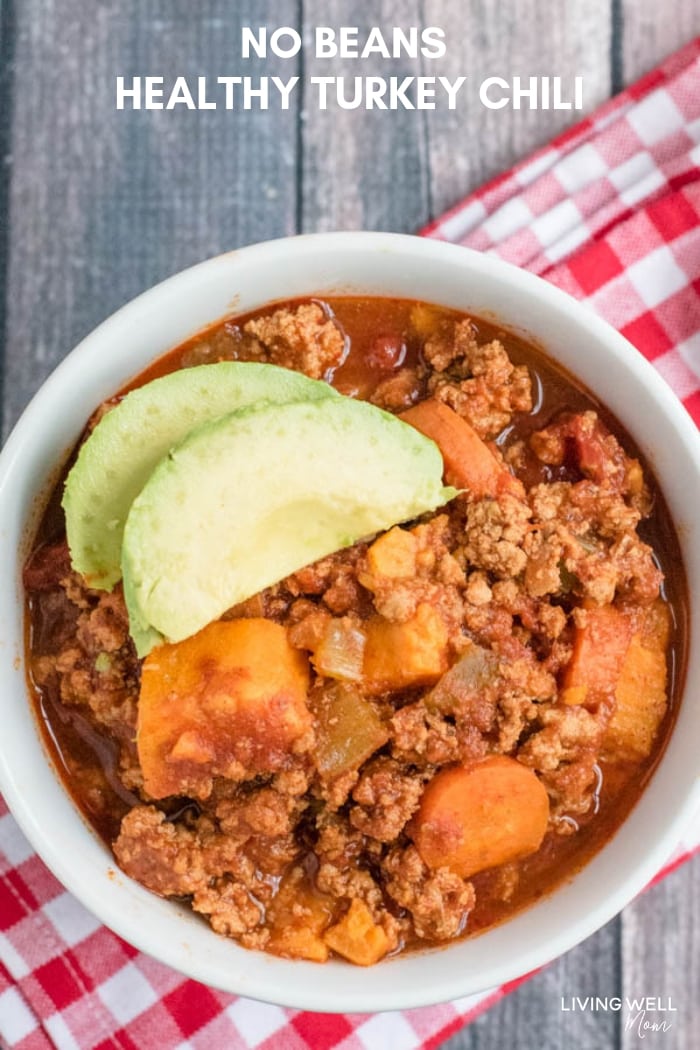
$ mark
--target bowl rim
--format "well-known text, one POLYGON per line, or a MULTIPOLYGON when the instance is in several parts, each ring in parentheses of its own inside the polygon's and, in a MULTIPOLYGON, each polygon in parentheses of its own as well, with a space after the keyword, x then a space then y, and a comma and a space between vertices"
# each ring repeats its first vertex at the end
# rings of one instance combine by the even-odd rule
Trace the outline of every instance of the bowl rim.
MULTIPOLYGON (((542 943, 519 951, 516 964, 505 958, 500 965, 485 966, 476 984, 467 985, 459 971, 441 980, 439 988, 430 980, 427 958, 448 955, 455 945, 419 952, 400 960, 424 959, 424 987, 407 992, 399 986, 388 991, 370 977, 363 992, 342 989, 348 964, 324 964, 340 975, 335 995, 326 991, 319 1003, 318 966, 254 953, 262 960, 253 979, 245 980, 241 974, 223 975, 218 962, 182 951, 175 962, 168 944, 155 943, 145 923, 136 923, 107 907, 98 886, 87 885, 56 837, 43 827, 27 801, 6 748, 0 743, 0 787, 14 817, 38 854, 64 886, 106 925, 141 950, 193 978, 226 991, 290 1007, 328 1012, 368 1012, 412 1008, 447 1001, 504 983, 545 964, 583 940, 611 918, 645 886, 671 852, 700 802, 700 775, 680 803, 660 836, 611 893, 604 893, 585 916, 542 943), (290 966, 301 975, 302 981, 287 984, 290 966)), ((234 259, 263 267, 267 259, 285 257, 296 267, 320 251, 386 253, 395 261, 411 253, 423 263, 457 264, 465 272, 477 269, 485 277, 535 299, 546 310, 567 315, 649 390, 666 423, 694 458, 700 480, 700 436, 695 424, 652 365, 606 322, 564 292, 537 277, 499 259, 441 241, 400 234, 345 232, 302 235, 271 240, 212 257, 176 274, 133 299, 101 323, 74 348, 43 383, 17 421, 0 455, 0 536, 5 536, 8 499, 41 424, 44 407, 53 401, 65 383, 117 328, 136 323, 186 288, 189 295, 204 287, 214 270, 234 259)), ((16 656, 0 638, 0 684, 16 683, 16 656)), ((0 596, 0 627, 9 610, 11 586, 4 587, 0 596)), ((139 887, 134 897, 143 911, 150 911, 153 895, 139 887)), ((399 959, 382 962, 383 969, 397 968, 399 959)), ((35 725, 41 751, 53 765, 35 725)), ((477 944, 485 934, 461 943, 477 944)), ((131 882, 119 873, 116 884, 131 882)), ((504 328, 518 328, 502 317, 504 328)), ((512 928, 518 917, 499 928, 512 928)), ((274 300, 262 296, 260 305, 274 300)), ((364 972, 375 976, 375 967, 364 972)), ((533 914, 532 907, 519 914, 533 914)), ((552 895, 565 892, 560 886, 552 895)))

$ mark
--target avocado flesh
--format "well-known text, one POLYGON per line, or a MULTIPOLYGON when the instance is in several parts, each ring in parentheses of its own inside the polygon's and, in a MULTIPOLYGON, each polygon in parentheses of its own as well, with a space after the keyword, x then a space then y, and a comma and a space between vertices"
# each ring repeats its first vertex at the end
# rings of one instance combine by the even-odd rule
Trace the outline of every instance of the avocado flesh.
POLYGON ((442 486, 443 462, 437 446, 408 424, 366 402, 341 397, 243 409, 194 431, 157 466, 130 509, 124 534, 122 564, 126 602, 139 656, 159 640, 178 641, 191 635, 235 605, 304 566, 368 536, 432 510, 454 497, 456 490, 442 486))
POLYGON ((183 369, 154 380, 133 391, 103 417, 83 445, 66 481, 63 502, 72 565, 96 589, 111 589, 121 576, 121 548, 125 521, 131 505, 159 461, 192 430, 205 423, 261 400, 277 403, 303 399, 308 401, 338 395, 330 386, 290 370, 267 364, 240 362, 224 362, 183 369))

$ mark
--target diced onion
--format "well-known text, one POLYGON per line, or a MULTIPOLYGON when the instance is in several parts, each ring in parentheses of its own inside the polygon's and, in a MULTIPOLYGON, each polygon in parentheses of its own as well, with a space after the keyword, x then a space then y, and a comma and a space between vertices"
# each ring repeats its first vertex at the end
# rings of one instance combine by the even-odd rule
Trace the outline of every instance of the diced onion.
POLYGON ((364 633, 346 619, 333 619, 327 624, 320 643, 313 656, 313 663, 318 673, 326 677, 340 680, 356 682, 362 680, 364 650, 366 641, 364 633))
POLYGON ((324 687, 314 707, 316 722, 316 764, 323 778, 328 781, 358 768, 374 753, 386 744, 389 734, 373 704, 354 686, 343 683, 328 683, 324 687))
POLYGON ((497 659, 493 653, 475 644, 470 644, 458 662, 445 673, 435 687, 426 697, 425 702, 429 709, 447 711, 451 711, 455 703, 469 696, 480 693, 487 685, 496 673, 497 659))

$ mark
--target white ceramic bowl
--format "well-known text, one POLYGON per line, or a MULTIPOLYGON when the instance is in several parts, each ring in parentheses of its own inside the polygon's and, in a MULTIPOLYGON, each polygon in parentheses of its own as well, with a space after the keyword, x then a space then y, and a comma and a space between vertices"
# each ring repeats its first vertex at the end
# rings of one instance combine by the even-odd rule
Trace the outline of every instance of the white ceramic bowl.
POLYGON ((131 302, 89 335, 50 376, 22 416, 0 457, 0 534, 3 556, 0 572, 0 789, 29 840, 63 884, 107 925, 134 945, 196 979, 228 991, 289 1006, 326 1011, 374 1011, 414 1007, 464 996, 519 976, 567 950, 604 924, 643 887, 669 855, 700 800, 700 617, 696 607, 700 597, 700 440, 694 424, 649 364, 621 336, 579 304, 541 280, 490 257, 442 243, 388 234, 342 233, 299 237, 254 246, 209 260, 170 279, 131 302), (390 959, 367 971, 337 961, 321 966, 248 951, 214 933, 185 909, 160 899, 116 871, 112 857, 79 815, 45 752, 28 702, 23 653, 23 604, 20 573, 47 491, 93 408, 153 360, 207 324, 234 310, 246 312, 271 300, 314 294, 351 293, 418 298, 498 319, 503 325, 533 337, 599 396, 634 437, 656 472, 679 532, 690 587, 692 635, 685 696, 671 740, 648 788, 618 833, 575 879, 498 929, 442 949, 390 959))

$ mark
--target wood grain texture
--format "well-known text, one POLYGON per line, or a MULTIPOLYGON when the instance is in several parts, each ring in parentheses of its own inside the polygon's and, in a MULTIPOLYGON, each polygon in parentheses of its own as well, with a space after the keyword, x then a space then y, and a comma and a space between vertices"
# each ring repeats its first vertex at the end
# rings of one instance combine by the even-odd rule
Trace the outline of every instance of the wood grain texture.
POLYGON ((700 34, 700 0, 674 0, 666 4, 661 4, 656 0, 620 0, 622 21, 621 45, 622 73, 625 83, 629 84, 656 65, 661 59, 679 48, 693 37, 700 34))
MULTIPOLYGON (((444 106, 420 112, 318 111, 312 104, 305 107, 303 133, 303 229, 378 228, 411 231, 550 138, 573 120, 570 111, 488 110, 478 100, 478 86, 486 76, 505 74, 562 76, 568 83, 576 75, 584 76, 586 109, 588 113, 609 94, 610 0, 591 0, 585 5, 552 5, 546 0, 510 0, 497 4, 474 0, 458 4, 451 0, 385 0, 380 4, 366 0, 353 5, 352 24, 365 29, 373 25, 436 25, 445 30, 448 53, 442 59, 343 61, 333 62, 333 75, 388 73, 399 75, 469 76, 454 112, 444 106)), ((347 23, 347 5, 340 0, 304 0, 304 23, 307 36, 315 25, 347 23)), ((329 60, 309 58, 305 68, 308 76, 329 74, 329 60)))
POLYGON ((13 57, 15 37, 14 6, 6 0, 0 0, 0 332, 2 336, 0 343, 0 445, 2 438, 2 409, 6 387, 6 281, 10 234, 9 211, 8 206, 11 175, 11 152, 13 81, 13 57))
MULTIPOLYGON (((339 229, 383 229, 410 233, 427 221, 430 214, 426 127, 426 111, 341 110, 334 106, 323 113, 308 99, 304 108, 301 140, 303 149, 301 229, 305 231, 339 229)), ((348 4, 342 0, 303 0, 304 33, 307 41, 315 26, 357 25, 363 35, 375 24, 383 27, 423 25, 420 0, 360 0, 352 5, 352 18, 348 17, 348 4)), ((387 61, 380 58, 333 60, 317 58, 308 52, 304 70, 307 77, 328 75, 349 77, 380 75, 421 76, 421 60, 402 59, 387 61)))
MULTIPOLYGON (((645 996, 658 997, 665 1001, 670 997, 677 1012, 662 1014, 650 1012, 645 1019, 650 1022, 666 1020, 672 1025, 667 1031, 647 1032, 644 1043, 651 1050, 688 1050, 697 1044, 700 1027, 700 858, 696 858, 645 894, 624 911, 622 918, 622 951, 621 958, 624 995, 634 998, 645 996)), ((623 1024, 621 1032, 621 1050, 636 1050, 640 1045, 640 1030, 635 1010, 627 1012, 629 1027, 623 1024)))
POLYGON ((696 858, 643 894, 620 917, 535 976, 471 1024, 443 1044, 443 1050, 497 1050, 509 1046, 524 1050, 638 1050, 690 1050, 695 1047, 700 1020, 700 858, 696 858), (562 1010, 561 1002, 575 996, 624 997, 635 999, 651 996, 675 1007, 675 1012, 648 1012, 645 1019, 650 1023, 666 1020, 670 1025, 669 1030, 645 1031, 641 1043, 638 1012, 625 1004, 620 1011, 590 1010, 583 1012, 562 1010))
POLYGON ((477 0, 456 4, 448 0, 424 0, 424 21, 445 27, 449 44, 447 57, 439 62, 441 75, 452 76, 468 73, 472 87, 466 95, 466 107, 453 111, 443 109, 430 114, 427 123, 433 213, 437 215, 466 194, 545 143, 578 118, 573 112, 521 109, 488 110, 480 104, 477 86, 488 76, 560 76, 567 85, 578 75, 583 76, 585 112, 590 112, 610 93, 610 71, 608 61, 611 28, 609 0, 589 0, 585 3, 552 3, 547 0, 503 0, 499 3, 477 0))
MULTIPOLYGON (((241 24, 295 24, 297 0, 246 1, 233 6, 222 0, 204 0, 194 8, 187 0, 156 0, 145 7, 136 1, 106 0, 92 7, 89 19, 81 0, 25 0, 16 7, 12 148, 13 166, 8 208, 12 239, 8 263, 6 341, 9 348, 3 413, 5 434, 38 384, 79 339, 124 302, 170 274, 204 258, 246 243, 294 232, 296 221, 296 112, 159 111, 117 112, 115 104, 115 76, 182 74, 186 75, 235 73, 241 24), (275 134, 274 119, 284 119, 284 134, 275 134)), ((294 75, 296 63, 272 59, 245 64, 248 74, 294 75)))
POLYGON ((561 1009, 561 1000, 576 996, 610 996, 619 983, 619 941, 616 923, 610 923, 593 936, 522 985, 476 1021, 443 1044, 445 1050, 499 1050, 512 1047, 527 1050, 606 1050, 616 1047, 617 1019, 615 1014, 566 1012, 561 1009))

